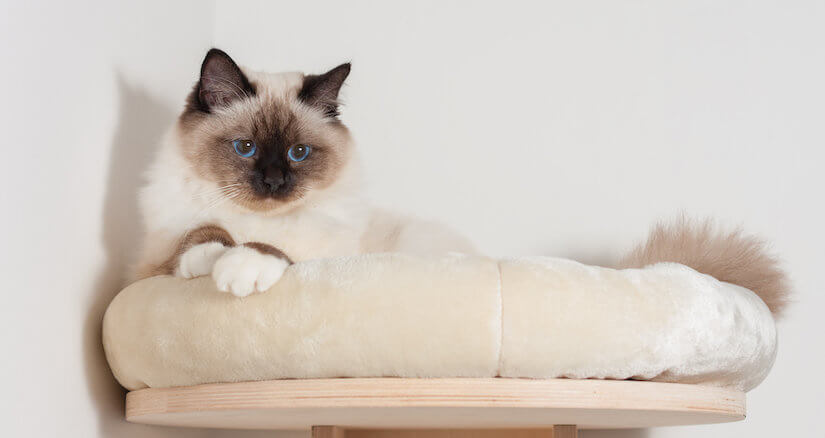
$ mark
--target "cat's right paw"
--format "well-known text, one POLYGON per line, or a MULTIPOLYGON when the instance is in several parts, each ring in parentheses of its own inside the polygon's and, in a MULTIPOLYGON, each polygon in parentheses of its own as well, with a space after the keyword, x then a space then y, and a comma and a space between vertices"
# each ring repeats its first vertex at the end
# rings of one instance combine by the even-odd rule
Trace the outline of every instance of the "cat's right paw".
POLYGON ((229 248, 218 242, 209 242, 193 246, 184 252, 180 257, 178 261, 178 266, 175 271, 175 275, 184 278, 191 278, 201 276, 210 275, 216 262, 229 248))
POLYGON ((229 292, 238 297, 244 297, 254 292, 263 292, 267 290, 279 280, 290 262, 286 259, 269 254, 264 254, 253 248, 244 245, 231 248, 216 262, 212 275, 218 289, 224 292, 229 292))

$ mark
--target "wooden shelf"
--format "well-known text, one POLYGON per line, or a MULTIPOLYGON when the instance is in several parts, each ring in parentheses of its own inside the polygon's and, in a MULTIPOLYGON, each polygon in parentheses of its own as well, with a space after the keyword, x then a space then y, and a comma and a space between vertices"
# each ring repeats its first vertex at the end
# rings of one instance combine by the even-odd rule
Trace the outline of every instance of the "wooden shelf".
POLYGON ((537 380, 494 378, 407 379, 402 378, 341 378, 209 384, 188 387, 143 389, 127 393, 126 416, 128 421, 149 424, 200 427, 249 429, 309 429, 315 425, 331 425, 355 429, 533 429, 550 427, 555 424, 574 424, 581 428, 625 428, 717 423, 742 420, 745 416, 745 394, 736 390, 695 385, 632 381, 580 380, 563 379, 537 380))

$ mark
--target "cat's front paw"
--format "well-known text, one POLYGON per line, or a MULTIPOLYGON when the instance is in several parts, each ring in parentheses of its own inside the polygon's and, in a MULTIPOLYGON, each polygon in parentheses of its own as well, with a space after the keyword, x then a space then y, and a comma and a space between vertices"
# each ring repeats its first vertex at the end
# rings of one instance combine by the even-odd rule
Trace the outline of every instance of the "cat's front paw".
POLYGON ((221 243, 217 242, 209 242, 192 246, 182 254, 178 260, 178 265, 175 271, 175 275, 184 278, 190 278, 208 275, 212 273, 215 262, 229 249, 221 243))
POLYGON ((216 262, 212 271, 212 276, 219 290, 243 297, 255 292, 262 292, 267 290, 279 280, 290 262, 280 257, 262 253, 256 249, 245 246, 236 246, 225 252, 216 262))

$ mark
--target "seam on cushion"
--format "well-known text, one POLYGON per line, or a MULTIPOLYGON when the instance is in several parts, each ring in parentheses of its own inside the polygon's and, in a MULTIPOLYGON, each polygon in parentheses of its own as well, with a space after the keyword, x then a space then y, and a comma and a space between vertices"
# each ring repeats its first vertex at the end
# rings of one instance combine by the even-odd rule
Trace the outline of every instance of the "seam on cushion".
POLYGON ((499 307, 500 336, 498 348, 498 358, 496 374, 497 377, 501 377, 503 354, 502 356, 504 335, 504 327, 503 296, 503 279, 501 265, 501 261, 497 259, 496 264, 498 272, 498 285, 499 307))

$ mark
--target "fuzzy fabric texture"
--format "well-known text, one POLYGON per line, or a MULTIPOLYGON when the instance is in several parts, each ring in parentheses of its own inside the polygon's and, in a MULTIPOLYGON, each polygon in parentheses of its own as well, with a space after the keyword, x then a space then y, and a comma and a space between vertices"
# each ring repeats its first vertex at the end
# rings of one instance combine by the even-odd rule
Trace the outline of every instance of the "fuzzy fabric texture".
POLYGON ((720 281, 677 263, 660 263, 641 269, 618 270, 584 265, 570 260, 539 257, 499 260, 484 257, 456 255, 431 257, 386 253, 303 261, 289 267, 282 278, 266 292, 242 298, 219 292, 209 276, 188 280, 164 276, 139 281, 123 290, 110 305, 104 318, 103 339, 107 357, 117 380, 128 389, 291 378, 370 377, 483 377, 639 379, 715 385, 750 390, 763 380, 772 365, 776 351, 775 323, 767 306, 750 290, 720 281))

